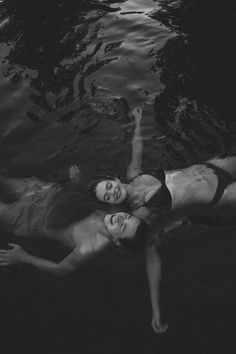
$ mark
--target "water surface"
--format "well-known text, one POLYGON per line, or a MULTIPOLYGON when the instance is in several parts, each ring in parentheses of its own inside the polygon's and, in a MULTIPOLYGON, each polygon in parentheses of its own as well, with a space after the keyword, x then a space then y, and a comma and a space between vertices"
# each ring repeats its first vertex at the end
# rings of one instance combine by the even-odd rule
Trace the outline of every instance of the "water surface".
MULTIPOLYGON (((220 154, 236 153, 234 100, 235 92, 235 9, 229 1, 197 0, 190 1, 157 0, 98 1, 58 0, 47 1, 27 0, 2 0, 0 4, 0 146, 1 172, 14 176, 38 176, 48 180, 65 178, 68 165, 78 163, 86 180, 95 169, 102 168, 124 173, 129 159, 133 126, 129 111, 135 105, 144 104, 143 132, 145 136, 144 167, 179 167, 220 154)), ((1 272, 1 332, 6 341, 6 349, 1 346, 4 354, 23 353, 130 353, 206 353, 210 354, 235 353, 236 344, 235 339, 235 226, 222 226, 219 221, 217 226, 196 225, 182 233, 186 238, 162 248, 163 270, 162 305, 164 318, 171 325, 165 336, 155 336, 150 329, 150 307, 143 261, 140 257, 131 260, 110 254, 108 264, 104 258, 61 282, 27 268, 11 269, 1 272)), ((50 242, 20 241, 28 251, 50 259, 60 260, 68 251, 50 242)), ((12 239, 12 235, 5 234, 6 242, 12 239)))

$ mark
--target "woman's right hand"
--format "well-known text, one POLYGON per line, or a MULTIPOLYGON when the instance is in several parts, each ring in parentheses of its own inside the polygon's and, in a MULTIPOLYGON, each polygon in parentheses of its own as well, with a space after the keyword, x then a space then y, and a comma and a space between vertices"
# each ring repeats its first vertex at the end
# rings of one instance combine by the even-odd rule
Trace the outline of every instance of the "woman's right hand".
POLYGON ((132 114, 135 118, 135 120, 136 124, 139 124, 141 122, 142 118, 142 109, 141 107, 137 107, 133 109, 132 114))
POLYGON ((70 180, 74 183, 78 183, 80 179, 81 175, 79 167, 76 165, 72 165, 68 168, 68 172, 70 180))
POLYGON ((154 315, 152 319, 151 325, 153 329, 156 333, 162 333, 166 332, 166 331, 168 328, 168 324, 164 324, 160 322, 159 315, 157 319, 154 315))
POLYGON ((7 244, 13 248, 9 249, 0 249, 0 266, 8 266, 21 263, 25 261, 24 260, 27 254, 21 246, 17 244, 11 243, 7 244))

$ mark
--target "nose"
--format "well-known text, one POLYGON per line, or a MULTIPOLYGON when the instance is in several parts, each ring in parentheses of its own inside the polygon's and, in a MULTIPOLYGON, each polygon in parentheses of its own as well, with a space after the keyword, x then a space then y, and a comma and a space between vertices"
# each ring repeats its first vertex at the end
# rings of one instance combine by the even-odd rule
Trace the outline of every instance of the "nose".
POLYGON ((110 192, 113 197, 116 197, 117 189, 119 187, 114 187, 116 186, 112 187, 111 191, 110 192))

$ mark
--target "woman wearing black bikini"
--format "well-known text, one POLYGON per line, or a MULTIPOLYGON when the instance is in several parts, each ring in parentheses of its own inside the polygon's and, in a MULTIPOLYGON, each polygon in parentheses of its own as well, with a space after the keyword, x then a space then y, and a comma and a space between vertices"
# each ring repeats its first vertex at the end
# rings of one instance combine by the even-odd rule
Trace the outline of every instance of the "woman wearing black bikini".
MULTIPOLYGON (((113 204, 120 204, 127 201, 130 207, 132 214, 148 222, 153 228, 155 236, 155 241, 159 240, 158 233, 174 220, 177 224, 181 223, 181 218, 191 215, 205 213, 210 213, 212 210, 229 211, 235 210, 236 204, 236 157, 220 158, 214 158, 204 163, 194 165, 184 169, 166 171, 158 170, 143 172, 141 167, 143 146, 140 124, 142 117, 142 112, 141 108, 137 108, 132 111, 136 123, 132 145, 132 158, 127 170, 127 179, 128 183, 123 183, 117 178, 106 176, 100 176, 90 183, 90 189, 100 201, 113 204)), ((158 303, 159 293, 160 269, 161 265, 159 257, 154 243, 150 243, 147 249, 147 253, 151 254, 148 273, 151 295, 153 314, 152 327, 158 332, 162 327, 160 320, 160 311, 158 303)))
POLYGON ((154 211, 164 212, 175 217, 184 217, 188 215, 210 212, 210 210, 220 208, 224 209, 235 208, 236 204, 236 156, 224 158, 214 158, 203 163, 196 164, 187 168, 167 171, 160 170, 142 171, 142 157, 143 145, 140 124, 142 117, 142 112, 141 108, 137 108, 132 111, 136 123, 132 145, 132 158, 127 170, 127 179, 128 183, 122 183, 118 178, 100 176, 91 183, 90 188, 95 194, 100 201, 112 204, 120 204, 127 201, 132 211, 145 219, 149 219, 154 211))

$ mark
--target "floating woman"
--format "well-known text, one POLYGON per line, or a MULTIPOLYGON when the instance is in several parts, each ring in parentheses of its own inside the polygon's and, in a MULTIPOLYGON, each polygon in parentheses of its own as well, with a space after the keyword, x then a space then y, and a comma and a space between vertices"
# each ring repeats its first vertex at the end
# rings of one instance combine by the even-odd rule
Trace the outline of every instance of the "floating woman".
POLYGON ((155 219, 161 212, 162 220, 157 220, 163 222, 163 217, 169 219, 180 218, 203 213, 210 213, 217 210, 221 212, 228 211, 234 212, 236 205, 236 156, 221 158, 214 158, 202 163, 196 164, 186 168, 165 171, 160 169, 154 169, 146 171, 142 171, 142 162, 143 142, 140 124, 142 117, 142 112, 141 108, 137 108, 132 111, 135 118, 135 128, 132 143, 132 157, 127 169, 127 182, 123 183, 119 178, 108 176, 99 176, 94 178, 89 187, 90 191, 95 195, 97 199, 105 203, 116 204, 128 203, 129 207, 133 214, 151 223, 155 223, 155 219))
POLYGON ((175 225, 179 225, 190 215, 210 213, 217 211, 220 213, 235 213, 236 207, 236 156, 224 158, 216 158, 182 169, 172 170, 166 171, 154 169, 149 171, 142 171, 142 161, 143 143, 140 123, 142 119, 142 111, 140 107, 133 110, 133 115, 135 119, 135 128, 132 143, 132 157, 127 169, 126 183, 113 176, 98 176, 90 183, 89 190, 101 202, 119 205, 124 203, 129 205, 130 212, 137 217, 146 221, 153 230, 153 241, 149 247, 150 257, 153 261, 148 263, 150 268, 148 273, 153 316, 152 323, 153 329, 158 332, 162 326, 160 320, 159 293, 159 286, 161 270, 161 261, 156 247, 160 242, 160 231, 171 226, 171 222, 175 225))
MULTIPOLYGON (((132 250, 146 249, 146 260, 148 279, 152 279, 149 273, 153 272, 153 262, 152 245, 150 248, 148 240, 150 232, 149 226, 143 221, 124 212, 118 212, 113 214, 100 210, 95 210, 94 201, 92 204, 83 194, 75 193, 76 201, 73 206, 69 198, 69 206, 65 205, 64 199, 60 200, 61 193, 63 195, 63 188, 59 185, 55 183, 47 183, 36 178, 17 179, 5 178, 1 177, 0 181, 3 186, 12 193, 15 200, 10 203, 0 202, 0 218, 1 226, 12 232, 17 236, 36 238, 49 238, 60 242, 71 248, 72 252, 60 262, 55 262, 38 257, 28 253, 18 244, 9 244, 10 249, 0 249, 0 267, 23 263, 31 265, 41 271, 47 272, 59 276, 65 275, 78 269, 84 262, 104 249, 112 242, 116 245, 132 250), (72 215, 74 212, 75 218, 69 218, 69 222, 65 222, 61 225, 62 214, 70 212, 68 209, 72 209, 72 215), (58 213, 57 203, 64 208, 58 213)), ((167 325, 162 325, 160 321, 159 299, 157 297, 155 306, 158 310, 158 318, 155 325, 156 332, 160 333, 166 331, 167 325)), ((74 180, 75 171, 75 166, 69 171, 74 180)), ((160 281, 160 274, 155 279, 155 284, 160 281)))

